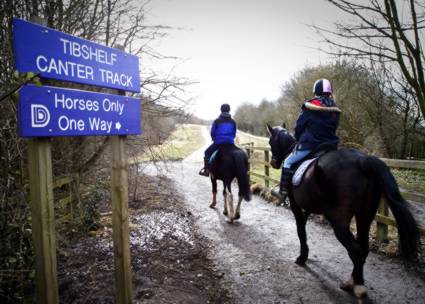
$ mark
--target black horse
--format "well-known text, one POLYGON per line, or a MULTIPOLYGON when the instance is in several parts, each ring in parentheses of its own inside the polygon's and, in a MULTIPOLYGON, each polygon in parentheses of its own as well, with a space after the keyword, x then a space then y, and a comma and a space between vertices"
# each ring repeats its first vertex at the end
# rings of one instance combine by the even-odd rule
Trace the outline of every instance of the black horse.
POLYGON ((217 184, 217 180, 223 180, 224 209, 223 214, 228 216, 228 221, 231 223, 240 218, 240 207, 242 199, 249 201, 251 200, 251 193, 247 171, 248 171, 248 161, 246 153, 242 149, 230 144, 228 144, 219 146, 218 153, 213 163, 209 169, 211 173, 211 177, 213 198, 210 207, 215 208, 216 204, 217 184), (238 204, 235 212, 234 210, 233 203, 233 198, 231 190, 231 184, 235 177, 238 181, 239 193, 238 204))
MULTIPOLYGON (((307 243, 305 224, 310 213, 323 214, 330 223, 337 238, 346 249, 354 266, 350 280, 340 285, 342 289, 354 292, 357 297, 367 296, 367 289, 364 285, 363 267, 369 251, 369 230, 376 213, 381 197, 385 198, 396 220, 398 228, 400 253, 403 258, 413 262, 417 257, 419 249, 420 235, 415 221, 404 200, 401 196, 394 177, 385 163, 376 157, 368 155, 358 150, 346 149, 339 149, 324 154, 308 169, 301 184, 297 187, 292 186, 289 190, 290 207, 295 217, 301 247, 300 254, 296 260, 297 264, 304 265, 308 257, 309 249, 307 243), (355 238, 350 229, 350 221, 355 217, 357 229, 357 235, 355 238)), ((282 127, 272 127, 267 124, 270 135, 269 143, 272 151, 272 166, 279 169, 283 161, 290 152, 296 139, 282 127)))

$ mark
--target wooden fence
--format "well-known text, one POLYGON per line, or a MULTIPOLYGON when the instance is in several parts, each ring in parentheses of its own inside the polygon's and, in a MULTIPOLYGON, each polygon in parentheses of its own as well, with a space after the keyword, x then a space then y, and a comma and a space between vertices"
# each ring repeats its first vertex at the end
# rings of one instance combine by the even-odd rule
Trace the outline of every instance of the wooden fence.
POLYGON ((79 202, 79 195, 78 191, 79 186, 77 185, 78 181, 78 176, 71 177, 65 176, 54 180, 53 185, 54 196, 55 206, 55 221, 59 222, 66 221, 70 219, 74 219, 78 213, 76 209, 79 202), (60 214, 56 212, 58 208, 63 209, 65 214, 60 214))
MULTIPOLYGON (((271 150, 267 147, 257 147, 252 143, 250 143, 241 145, 246 149, 249 160, 249 177, 254 176, 264 181, 264 186, 269 189, 271 184, 278 185, 280 181, 270 176, 270 166, 271 150), (254 172, 253 165, 258 165, 263 166, 264 170, 263 173, 254 172)), ((375 218, 377 224, 376 239, 381 242, 388 240, 388 225, 392 226, 396 226, 396 221, 389 213, 389 208, 385 201, 381 198, 381 202, 375 218)), ((425 170, 425 161, 402 160, 381 158, 390 168, 411 169, 416 169, 425 170)), ((425 204, 425 194, 399 189, 404 199, 417 203, 425 204)), ((422 235, 425 235, 425 227, 419 226, 422 235)))
POLYGON ((63 205, 69 204, 72 200, 73 195, 72 194, 71 183, 73 182, 73 178, 69 177, 66 176, 55 180, 53 183, 53 189, 59 189, 64 187, 65 185, 68 188, 65 195, 63 195, 59 198, 54 201, 58 204, 63 205))

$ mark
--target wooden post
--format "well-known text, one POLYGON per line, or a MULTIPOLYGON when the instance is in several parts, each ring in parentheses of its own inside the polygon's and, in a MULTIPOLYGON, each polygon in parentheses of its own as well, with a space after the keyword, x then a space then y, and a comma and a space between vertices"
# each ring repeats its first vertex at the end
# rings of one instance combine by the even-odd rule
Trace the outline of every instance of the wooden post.
MULTIPOLYGON (((36 272, 36 291, 37 303, 44 303, 48 304, 59 303, 57 275, 56 244, 54 208, 52 166, 50 138, 41 138, 36 138, 30 139, 28 143, 28 158, 31 208, 32 218, 32 235, 34 247, 36 272)), ((47 21, 38 16, 32 15, 30 21, 43 25, 47 25, 47 21)))
POLYGON ((29 140, 28 147, 29 176, 30 186, 30 194, 32 217, 32 234, 35 254, 36 274, 36 289, 37 303, 44 303, 48 304, 59 303, 57 276, 56 247, 55 228, 54 219, 52 165, 50 139, 48 138, 35 138, 29 140))
POLYGON ((268 188, 269 188, 269 180, 268 178, 270 177, 269 172, 269 164, 270 160, 269 156, 269 152, 270 151, 266 150, 264 152, 264 159, 266 164, 264 165, 265 179, 265 187, 268 188))
MULTIPOLYGON (((113 235, 114 251, 115 271, 116 303, 121 304, 128 304, 132 303, 132 288, 131 261, 129 241, 129 225, 128 202, 128 174, 126 148, 126 136, 111 136, 112 158, 112 213, 113 235)), ((119 90, 117 94, 125 96, 124 91, 119 90)), ((119 50, 124 50, 124 46, 116 46, 119 50)))
POLYGON ((131 303, 132 299, 131 264, 129 242, 129 226, 128 203, 128 197, 127 162, 125 144, 126 146, 126 136, 111 136, 112 156, 112 213, 113 235, 114 249, 115 271, 116 303, 122 304, 127 303, 131 303))
MULTIPOLYGON (((376 238, 379 244, 383 242, 386 243, 388 242, 388 227, 387 225, 383 223, 377 222, 376 233, 376 238)), ((378 213, 385 216, 388 216, 388 207, 384 199, 381 198, 381 200, 378 209, 378 213)))
POLYGON ((250 176, 251 166, 251 145, 249 142, 247 145, 247 150, 246 148, 248 160, 248 183, 250 184, 251 182, 250 178, 251 174, 250 176))
POLYGON ((78 208, 81 208, 80 193, 80 177, 79 173, 76 173, 73 178, 71 184, 71 193, 73 197, 72 198, 71 205, 73 212, 72 218, 75 219, 78 213, 78 208))

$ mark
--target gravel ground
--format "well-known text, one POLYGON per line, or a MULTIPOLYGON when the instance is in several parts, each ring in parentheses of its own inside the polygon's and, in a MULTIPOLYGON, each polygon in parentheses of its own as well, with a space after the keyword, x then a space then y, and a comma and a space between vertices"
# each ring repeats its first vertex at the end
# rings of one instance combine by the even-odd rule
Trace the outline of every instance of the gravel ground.
MULTIPOLYGON (((241 219, 233 224, 228 224, 222 212, 223 204, 222 195, 218 196, 217 209, 210 209, 211 197, 211 183, 208 179, 197 174, 201 166, 202 148, 182 162, 171 162, 147 166, 143 173, 151 176, 142 180, 142 197, 137 201, 130 203, 131 229, 130 239, 132 259, 134 303, 346 303, 358 303, 354 296, 339 289, 339 283, 349 278, 352 266, 346 251, 336 239, 330 227, 314 221, 308 221, 307 228, 310 256, 305 267, 300 267, 294 263, 299 251, 299 245, 294 218, 290 210, 267 202, 258 196, 254 196, 252 202, 242 202, 241 219)), ((114 303, 113 256, 110 217, 104 217, 102 229, 64 248, 58 256, 60 293, 61 303, 114 303)), ((422 266, 406 268, 400 260, 371 252, 365 265, 365 284, 369 290, 369 298, 362 303, 425 303, 425 283, 422 266)))
MULTIPOLYGON (((224 274, 224 281, 233 299, 238 303, 355 303, 356 299, 351 295, 339 289, 339 283, 349 278, 353 266, 344 248, 336 239, 331 229, 327 226, 310 221, 307 225, 307 231, 310 249, 310 257, 305 268, 293 263, 299 252, 299 245, 294 217, 288 209, 277 207, 256 196, 250 203, 243 202, 240 221, 233 225, 228 224, 221 213, 223 205, 222 199, 218 202, 219 209, 213 210, 208 208, 211 198, 211 188, 209 179, 197 175, 200 164, 191 162, 167 163, 168 172, 167 176, 174 180, 179 191, 185 198, 185 203, 195 218, 196 227, 202 235, 206 236, 212 244, 208 257, 214 261, 224 274)), ((365 266, 365 275, 366 285, 369 289, 369 303, 422 303, 425 296, 425 283, 423 277, 415 269, 407 270, 401 261, 395 258, 391 259, 371 252, 365 266)), ((150 174, 157 174, 154 169, 150 174)))

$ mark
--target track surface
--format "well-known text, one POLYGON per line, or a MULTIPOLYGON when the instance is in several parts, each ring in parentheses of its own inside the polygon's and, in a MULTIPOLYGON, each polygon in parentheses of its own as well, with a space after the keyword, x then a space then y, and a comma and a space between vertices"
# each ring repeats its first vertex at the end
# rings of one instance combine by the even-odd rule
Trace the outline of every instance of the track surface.
MULTIPOLYGON (((198 231, 208 238, 211 243, 208 254, 216 263, 223 274, 226 286, 236 303, 358 303, 354 296, 339 289, 339 283, 349 278, 353 266, 344 248, 336 239, 330 228, 310 221, 307 225, 307 232, 310 255, 305 267, 300 267, 294 263, 299 251, 299 243, 296 231, 295 221, 290 210, 269 203, 254 195, 252 202, 242 202, 241 219, 234 224, 228 224, 222 214, 223 204, 222 196, 218 195, 218 209, 213 210, 208 207, 211 201, 211 184, 208 178, 202 177, 197 174, 201 166, 203 148, 181 162, 164 164, 165 168, 158 167, 149 169, 150 174, 165 174, 175 181, 178 191, 184 195, 186 206, 195 217, 198 231)), ((425 282, 416 272, 406 270, 400 260, 385 257, 370 253, 365 266, 365 283, 369 290, 369 303, 424 303, 425 295, 425 282)), ((236 185, 234 191, 236 197, 236 185)))

